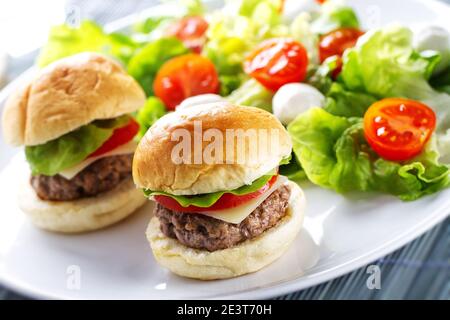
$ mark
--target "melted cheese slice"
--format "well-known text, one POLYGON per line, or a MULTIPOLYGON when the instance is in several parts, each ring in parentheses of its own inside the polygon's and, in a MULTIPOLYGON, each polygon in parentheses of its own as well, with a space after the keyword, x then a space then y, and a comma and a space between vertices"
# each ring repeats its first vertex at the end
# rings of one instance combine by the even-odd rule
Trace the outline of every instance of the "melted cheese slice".
POLYGON ((131 141, 112 150, 106 153, 99 156, 86 159, 82 162, 72 167, 59 172, 59 176, 60 175, 69 180, 71 179, 88 166, 94 162, 102 158, 118 155, 130 154, 134 153, 138 143, 132 140, 131 141))
POLYGON ((224 221, 228 223, 239 224, 270 196, 275 190, 288 181, 286 177, 282 176, 278 176, 277 180, 272 186, 272 187, 259 197, 256 198, 244 203, 243 205, 233 208, 215 211, 207 212, 201 212, 201 214, 224 221))

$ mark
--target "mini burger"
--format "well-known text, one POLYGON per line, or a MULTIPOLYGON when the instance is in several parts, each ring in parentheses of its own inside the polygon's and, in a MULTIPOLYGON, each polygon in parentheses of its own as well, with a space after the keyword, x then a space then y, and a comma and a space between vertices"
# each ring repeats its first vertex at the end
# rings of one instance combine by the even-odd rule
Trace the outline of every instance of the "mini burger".
POLYGON ((132 157, 137 143, 132 140, 139 130, 139 126, 130 115, 145 103, 145 96, 143 90, 123 69, 119 64, 100 54, 82 53, 58 61, 40 70, 36 76, 10 97, 6 103, 3 115, 3 130, 6 141, 13 145, 24 145, 26 158, 31 171, 19 192, 19 206, 31 219, 34 224, 44 229, 59 232, 80 232, 98 229, 112 224, 126 217, 145 202, 142 192, 134 187, 131 175, 132 157))
POLYGON ((302 191, 299 186, 278 174, 278 165, 288 162, 292 147, 290 138, 284 127, 272 114, 257 108, 236 106, 225 102, 215 102, 182 109, 161 118, 151 127, 137 147, 133 162, 133 178, 138 187, 143 189, 146 195, 155 201, 154 215, 149 224, 146 234, 156 259, 161 264, 180 276, 205 280, 230 278, 257 271, 271 263, 281 256, 293 241, 301 228, 305 201, 302 191))

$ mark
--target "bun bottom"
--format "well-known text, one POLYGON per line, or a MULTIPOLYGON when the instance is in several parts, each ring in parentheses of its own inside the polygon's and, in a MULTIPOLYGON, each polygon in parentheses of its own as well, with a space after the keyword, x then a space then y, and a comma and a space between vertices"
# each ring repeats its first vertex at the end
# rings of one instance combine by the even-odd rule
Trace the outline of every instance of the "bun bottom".
POLYGON ((159 229, 159 221, 155 216, 151 220, 145 233, 150 243, 154 256, 159 263, 174 273, 181 276, 203 280, 225 279, 239 276, 257 271, 275 261, 286 251, 297 235, 301 228, 303 220, 303 214, 305 206, 305 198, 300 186, 290 181, 288 183, 291 188, 291 193, 287 215, 282 219, 278 225, 268 230, 258 237, 244 242, 237 246, 212 252, 187 247, 177 241, 164 235, 159 229))
POLYGON ((95 197, 85 198, 73 201, 46 201, 42 200, 38 197, 28 181, 24 182, 19 192, 19 206, 22 211, 26 213, 33 223, 38 227, 49 231, 65 233, 78 233, 91 231, 103 228, 113 224, 127 217, 147 201, 141 190, 136 188, 131 178, 124 181, 111 191, 100 194, 95 197))

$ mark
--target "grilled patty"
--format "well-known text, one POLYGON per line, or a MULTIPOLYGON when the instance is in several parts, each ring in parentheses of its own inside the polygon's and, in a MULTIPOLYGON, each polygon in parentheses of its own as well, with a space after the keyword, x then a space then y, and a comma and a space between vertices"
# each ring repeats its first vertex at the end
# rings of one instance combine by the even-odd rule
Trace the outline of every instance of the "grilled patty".
POLYGON ((196 213, 187 213, 175 212, 158 204, 155 209, 155 215, 159 218, 161 231, 168 237, 176 239, 186 246, 198 249, 205 249, 209 251, 214 251, 229 248, 246 240, 254 238, 258 236, 275 225, 286 215, 290 193, 289 186, 282 186, 275 191, 245 219, 239 224, 234 224, 196 213))
POLYGON ((61 175, 49 176, 40 175, 32 176, 30 182, 38 196, 41 200, 68 201, 88 197, 96 196, 100 193, 108 191, 114 188, 125 179, 131 177, 132 163, 132 154, 127 155, 119 155, 99 159, 84 169, 70 180, 63 177, 61 175))

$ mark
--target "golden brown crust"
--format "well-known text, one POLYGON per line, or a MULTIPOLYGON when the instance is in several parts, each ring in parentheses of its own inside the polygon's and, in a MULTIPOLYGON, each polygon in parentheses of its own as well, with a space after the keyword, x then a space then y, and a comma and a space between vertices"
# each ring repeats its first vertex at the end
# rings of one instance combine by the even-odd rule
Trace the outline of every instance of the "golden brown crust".
MULTIPOLYGON (((211 103, 182 110, 166 115, 154 124, 141 141, 136 151, 133 162, 133 177, 135 182, 139 187, 176 194, 197 194, 234 189, 253 181, 277 166, 284 157, 289 156, 292 148, 290 137, 280 122, 270 113, 257 108, 237 106, 227 103, 211 103), (194 125, 195 121, 201 121, 203 134, 209 129, 215 129, 224 135, 222 160, 228 158, 226 135, 226 130, 273 129, 278 132, 278 137, 271 139, 260 150, 259 143, 256 143, 258 157, 255 157, 255 149, 249 148, 249 142, 255 142, 251 136, 245 136, 243 140, 245 143, 244 158, 238 159, 237 140, 236 140, 233 157, 229 157, 230 162, 224 163, 214 161, 210 163, 193 164, 177 164, 172 161, 172 152, 174 148, 180 141, 173 138, 173 133, 180 129, 185 129, 191 137, 191 150, 194 150, 194 125)), ((201 152, 205 151, 210 142, 202 142, 202 148, 201 152)))
POLYGON ((145 102, 145 95, 142 89, 132 77, 128 75, 118 63, 101 54, 86 52, 62 59, 44 68, 28 83, 7 100, 3 116, 3 128, 5 139, 8 143, 15 145, 38 145, 54 139, 81 126, 85 125, 97 119, 111 118, 138 110, 145 102))

